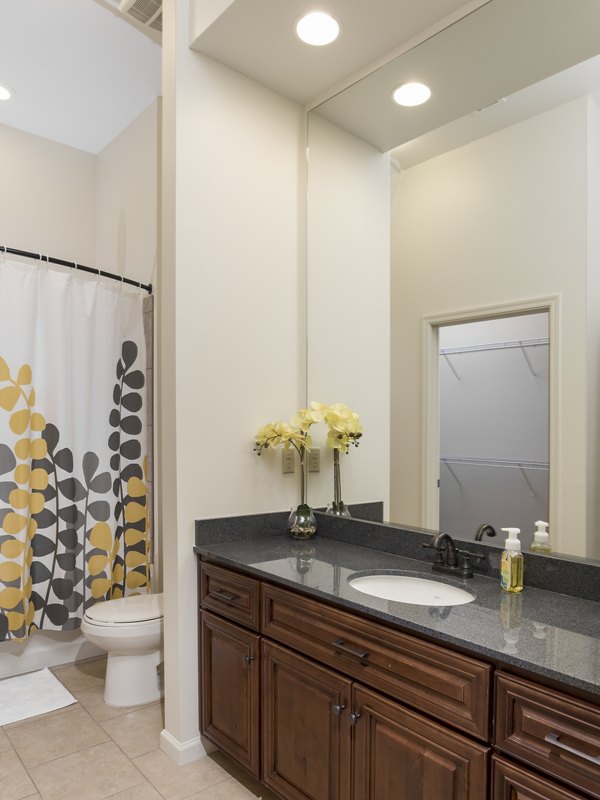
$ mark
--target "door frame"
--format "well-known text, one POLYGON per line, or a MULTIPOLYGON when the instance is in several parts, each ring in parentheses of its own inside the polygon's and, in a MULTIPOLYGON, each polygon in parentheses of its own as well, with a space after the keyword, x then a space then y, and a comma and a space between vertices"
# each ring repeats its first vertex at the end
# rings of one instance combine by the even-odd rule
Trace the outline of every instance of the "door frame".
POLYGON ((439 414, 439 328, 443 326, 496 319, 500 317, 517 316, 542 312, 548 312, 549 362, 549 429, 548 434, 549 456, 549 515, 550 531, 559 517, 560 492, 558 417, 559 387, 559 313, 560 299, 558 295, 542 297, 423 316, 422 321, 422 385, 423 407, 421 442, 422 462, 421 493, 421 518, 423 527, 434 530, 439 530, 440 423, 439 414))

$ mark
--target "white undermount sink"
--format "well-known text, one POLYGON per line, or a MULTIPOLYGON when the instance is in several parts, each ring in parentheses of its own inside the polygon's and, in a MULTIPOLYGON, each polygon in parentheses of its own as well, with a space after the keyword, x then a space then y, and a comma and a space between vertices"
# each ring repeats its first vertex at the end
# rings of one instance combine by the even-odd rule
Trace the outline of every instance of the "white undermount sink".
POLYGON ((467 604, 474 600, 475 596, 459 587, 443 582, 415 576, 392 574, 371 574, 348 578, 348 583, 355 589, 366 594, 381 598, 415 605, 434 606, 450 606, 467 604))

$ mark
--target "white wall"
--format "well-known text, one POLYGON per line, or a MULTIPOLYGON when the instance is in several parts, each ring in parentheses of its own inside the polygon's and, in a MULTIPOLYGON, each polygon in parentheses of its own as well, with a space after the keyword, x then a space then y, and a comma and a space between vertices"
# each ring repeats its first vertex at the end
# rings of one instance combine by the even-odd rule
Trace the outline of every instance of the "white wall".
POLYGON ((420 523, 422 403, 421 319, 426 315, 443 314, 559 294, 558 347, 559 391, 557 414, 558 502, 554 528, 554 542, 568 539, 570 553, 585 553, 588 442, 586 419, 587 378, 586 369, 587 333, 585 308, 588 276, 588 100, 582 98, 419 165, 399 175, 394 186, 392 208, 392 394, 392 518, 414 524, 420 523))
POLYGON ((94 263, 106 270, 146 283, 155 282, 156 275, 157 251, 159 152, 160 100, 156 99, 127 128, 99 153, 96 159, 96 253, 94 263))
POLYGON ((0 124, 0 245, 36 252, 93 265, 95 257, 95 157, 91 154, 0 124))
POLYGON ((164 532, 165 647, 166 708, 162 747, 181 762, 202 753, 198 735, 196 562, 193 553, 194 519, 283 509, 298 501, 298 484, 281 479, 279 459, 258 458, 252 453, 254 431, 268 420, 290 417, 304 402, 304 299, 300 228, 302 217, 303 112, 298 105, 187 48, 189 0, 165 5, 164 60, 164 247, 159 285, 159 388, 161 525, 164 532))
POLYGON ((588 170, 587 244, 588 248, 587 270, 587 318, 588 338, 587 359, 588 381, 587 414, 588 448, 587 537, 587 556, 600 559, 600 493, 598 489, 600 482, 600 416, 599 409, 600 387, 600 228, 598 222, 600 218, 600 108, 592 99, 588 98, 588 115, 587 148, 588 170))
MULTIPOLYGON (((389 299, 390 262, 389 239, 389 157, 312 112, 309 118, 308 238, 307 257, 309 266, 308 299, 308 399, 327 403, 344 402, 359 414, 365 431, 359 446, 341 459, 342 499, 347 503, 383 500, 386 515, 389 509, 390 328, 389 299)), ((327 505, 333 498, 332 451, 322 448, 327 429, 315 428, 314 444, 321 446, 321 474, 309 474, 309 500, 313 506, 327 505)))

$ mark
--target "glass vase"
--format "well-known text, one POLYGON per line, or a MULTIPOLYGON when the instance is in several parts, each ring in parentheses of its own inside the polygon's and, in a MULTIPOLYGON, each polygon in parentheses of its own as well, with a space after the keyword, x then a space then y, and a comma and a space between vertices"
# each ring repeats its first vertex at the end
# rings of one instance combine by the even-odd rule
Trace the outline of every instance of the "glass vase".
POLYGON ((293 509, 288 519, 287 528, 288 532, 296 539, 310 539, 316 532, 317 528, 317 524, 312 510, 306 502, 305 458, 306 451, 303 447, 300 453, 300 473, 301 491, 300 493, 301 501, 297 508, 293 509))
POLYGON ((351 515, 347 505, 343 502, 341 494, 341 482, 340 459, 340 451, 336 448, 334 452, 334 498, 332 502, 326 509, 326 513, 341 517, 350 517, 351 515))

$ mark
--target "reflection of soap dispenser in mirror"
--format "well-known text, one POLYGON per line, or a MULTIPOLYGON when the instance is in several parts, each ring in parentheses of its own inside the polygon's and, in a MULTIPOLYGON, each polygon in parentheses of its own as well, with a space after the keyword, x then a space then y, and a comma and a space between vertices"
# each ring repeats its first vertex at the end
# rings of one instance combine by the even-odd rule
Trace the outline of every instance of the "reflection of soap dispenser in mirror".
POLYGON ((517 654, 520 629, 522 621, 522 608, 523 598, 521 594, 509 593, 502 594, 500 609, 500 619, 503 632, 504 644, 503 651, 508 653, 517 654))
POLYGON ((534 539, 530 548, 532 552, 541 553, 551 553, 552 550, 549 539, 548 527, 548 523, 543 521, 536 521, 535 524, 538 527, 534 533, 534 539))
POLYGON ((501 559, 501 586, 503 590, 510 592, 521 592, 523 589, 523 556, 521 550, 521 543, 518 537, 520 530, 519 528, 502 528, 502 530, 508 534, 506 539, 505 546, 501 559))

